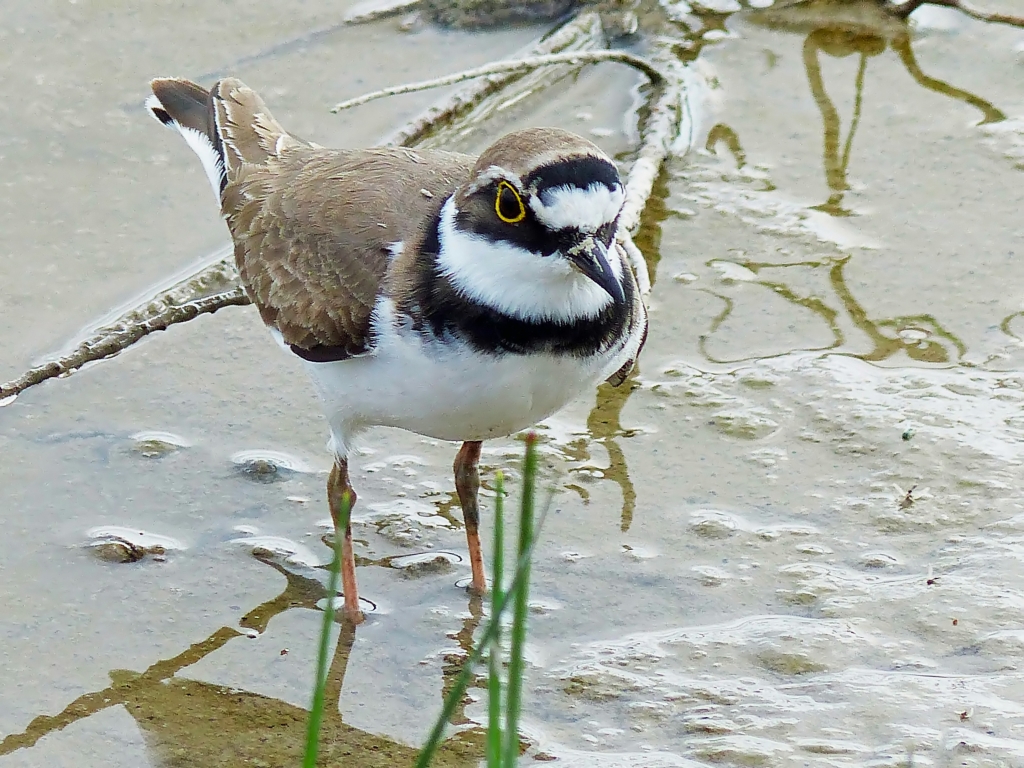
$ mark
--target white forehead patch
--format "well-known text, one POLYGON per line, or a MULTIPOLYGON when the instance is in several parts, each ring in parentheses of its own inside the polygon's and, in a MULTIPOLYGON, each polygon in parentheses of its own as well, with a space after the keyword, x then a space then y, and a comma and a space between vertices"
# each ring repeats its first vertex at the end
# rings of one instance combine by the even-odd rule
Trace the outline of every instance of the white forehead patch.
POLYGON ((611 189, 604 184, 596 182, 585 188, 567 185, 560 186, 545 190, 538 196, 531 196, 529 203, 536 218, 548 229, 552 231, 568 228, 573 228, 590 233, 596 232, 601 226, 613 222, 618 215, 624 202, 624 193, 620 184, 611 189))
POLYGON ((544 256, 528 251, 507 242, 495 242, 455 227, 457 211, 453 198, 449 198, 442 209, 439 231, 441 242, 438 264, 441 272, 463 296, 521 320, 536 321, 550 320, 566 322, 597 316, 612 300, 608 293, 591 280, 572 268, 566 259, 558 255, 544 256))
POLYGON ((518 190, 522 191, 522 182, 518 176, 498 166, 492 165, 480 173, 466 189, 465 194, 470 195, 486 187, 493 182, 503 180, 507 181, 518 190))

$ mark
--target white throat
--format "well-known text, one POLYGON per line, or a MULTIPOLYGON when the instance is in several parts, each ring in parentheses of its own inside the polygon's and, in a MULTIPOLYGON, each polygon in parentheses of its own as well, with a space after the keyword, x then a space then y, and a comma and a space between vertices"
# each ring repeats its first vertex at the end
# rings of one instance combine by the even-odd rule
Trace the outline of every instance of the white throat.
POLYGON ((440 219, 438 261, 442 274, 450 280, 458 292, 466 298, 490 307, 504 314, 526 321, 572 321, 596 316, 612 302, 610 295, 591 280, 574 269, 566 259, 558 255, 545 256, 525 250, 511 243, 493 241, 456 228, 455 219, 458 212, 454 199, 450 197, 443 206, 440 219))

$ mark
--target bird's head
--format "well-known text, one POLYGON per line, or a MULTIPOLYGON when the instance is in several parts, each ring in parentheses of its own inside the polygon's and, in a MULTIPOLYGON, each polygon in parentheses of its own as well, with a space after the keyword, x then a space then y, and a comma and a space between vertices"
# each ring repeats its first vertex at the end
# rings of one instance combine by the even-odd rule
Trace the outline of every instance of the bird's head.
POLYGON ((498 140, 480 156, 467 182, 447 202, 441 216, 442 268, 464 293, 525 319, 568 321, 597 314, 611 304, 624 302, 623 266, 614 244, 617 221, 626 196, 617 169, 610 159, 593 143, 566 131, 546 128, 517 131, 498 140))

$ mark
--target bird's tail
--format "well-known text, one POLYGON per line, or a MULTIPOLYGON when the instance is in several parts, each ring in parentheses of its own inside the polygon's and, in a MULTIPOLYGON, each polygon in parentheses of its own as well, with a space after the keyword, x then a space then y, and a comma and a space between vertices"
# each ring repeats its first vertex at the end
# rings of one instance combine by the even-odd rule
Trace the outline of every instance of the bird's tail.
POLYGON ((150 83, 154 94, 145 101, 148 111, 164 125, 176 129, 199 157, 219 202, 228 183, 233 180, 244 164, 262 165, 270 158, 278 155, 289 140, 294 141, 273 117, 260 97, 236 78, 226 78, 219 81, 208 91, 188 80, 175 78, 157 78, 150 83))

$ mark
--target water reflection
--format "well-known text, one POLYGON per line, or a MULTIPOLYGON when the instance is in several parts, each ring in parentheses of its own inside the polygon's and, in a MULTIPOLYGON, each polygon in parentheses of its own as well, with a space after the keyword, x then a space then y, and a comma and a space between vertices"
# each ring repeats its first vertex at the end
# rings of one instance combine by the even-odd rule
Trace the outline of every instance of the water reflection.
MULTIPOLYGON (((639 387, 635 370, 618 388, 603 383, 598 389, 596 402, 587 419, 587 436, 574 441, 563 448, 563 452, 569 460, 579 463, 570 472, 591 474, 597 471, 605 479, 610 480, 619 486, 622 496, 622 504, 620 514, 620 527, 623 532, 628 531, 633 520, 637 496, 629 471, 624 453, 617 438, 631 436, 632 432, 623 428, 621 424, 622 411, 632 392, 639 387), (591 445, 595 443, 602 445, 608 453, 608 467, 597 467, 592 460, 591 445)), ((568 487, 578 493, 585 503, 589 503, 590 495, 585 486, 577 483, 569 483, 568 487)))
POLYGON ((819 29, 808 35, 803 45, 803 58, 812 94, 822 116, 824 127, 824 166, 827 185, 832 192, 827 202, 813 207, 836 216, 852 215, 850 211, 842 207, 843 193, 848 190, 847 173, 853 141, 860 119, 863 103, 863 89, 868 57, 881 54, 885 49, 885 41, 873 36, 858 35, 836 29, 819 29), (826 93, 817 53, 823 50, 832 57, 841 57, 859 52, 860 59, 855 82, 855 94, 853 112, 846 140, 840 153, 841 121, 838 111, 826 93))
MULTIPOLYGON (((844 318, 866 335, 871 345, 868 351, 860 353, 843 353, 870 362, 886 361, 902 353, 914 363, 945 364, 961 361, 968 351, 962 339, 943 327, 932 314, 903 315, 889 318, 872 318, 850 288, 845 274, 852 256, 844 256, 833 259, 785 263, 743 261, 733 262, 759 277, 753 282, 768 289, 781 298, 818 316, 829 329, 833 339, 828 344, 808 348, 804 351, 821 351, 838 350, 847 343, 847 335, 841 322, 844 318), (819 270, 827 275, 827 281, 840 308, 831 307, 826 300, 813 296, 801 296, 783 281, 765 279, 760 275, 771 270, 784 270, 793 268, 819 270)), ((723 302, 725 308, 713 320, 707 334, 700 336, 698 347, 705 359, 716 364, 729 365, 767 357, 763 355, 731 359, 721 358, 711 352, 709 345, 714 335, 735 310, 731 297, 714 291, 708 291, 723 302)), ((792 349, 778 354, 789 354, 792 349)))
MULTIPOLYGON (((811 208, 839 217, 854 215, 843 203, 844 194, 849 188, 847 177, 853 144, 863 107, 863 90, 868 61, 891 49, 914 81, 922 87, 975 108, 981 113, 978 125, 1004 121, 1007 115, 988 101, 966 90, 925 74, 917 62, 913 49, 908 21, 888 12, 875 0, 810 0, 796 3, 780 3, 765 9, 751 10, 745 2, 741 15, 746 22, 776 31, 803 35, 802 57, 811 93, 823 120, 823 166, 830 195, 826 201, 811 208), (822 52, 836 59, 857 54, 859 61, 854 83, 854 104, 846 139, 842 139, 842 122, 838 111, 827 92, 819 56, 822 52)), ((670 22, 672 33, 681 40, 675 52, 683 63, 697 60, 704 48, 729 34, 727 23, 734 13, 691 9, 692 17, 700 23, 699 28, 692 28, 685 22, 670 22)), ((706 147, 709 151, 719 143, 725 143, 740 168, 747 162, 738 135, 728 125, 718 124, 709 129, 706 147)), ((769 67, 774 67, 774 54, 768 50, 769 67)))
MULTIPOLYGON (((305 738, 308 710, 264 695, 175 676, 244 634, 236 628, 224 627, 174 657, 156 662, 142 673, 112 669, 110 686, 78 697, 57 715, 39 715, 20 733, 12 734, 0 741, 0 756, 34 746, 40 739, 110 707, 121 705, 135 720, 157 764, 181 766, 300 765, 305 738)), ((362 768, 412 765, 419 750, 383 735, 366 732, 344 723, 338 706, 355 637, 355 628, 342 622, 340 635, 328 673, 319 763, 325 765, 358 765, 362 768)), ((241 629, 263 633, 272 619, 290 609, 317 610, 317 603, 328 596, 322 582, 293 572, 272 559, 256 558, 285 576, 286 587, 279 595, 248 612, 239 622, 241 629)), ((434 764, 440 766, 477 766, 483 753, 483 732, 464 715, 465 700, 451 719, 458 731, 443 743, 434 764)), ((455 681, 483 614, 479 599, 470 603, 470 613, 455 636, 463 653, 449 655, 442 669, 444 694, 455 681)))
MULTIPOLYGON (((984 98, 924 73, 915 58, 908 21, 894 16, 873 0, 811 0, 758 10, 743 10, 742 17, 746 22, 772 30, 803 36, 801 52, 809 89, 822 119, 822 159, 828 199, 809 208, 838 218, 856 215, 843 201, 850 187, 848 173, 863 109, 864 85, 870 59, 892 52, 919 86, 972 107, 980 113, 978 126, 1005 120, 1007 115, 984 98), (842 117, 830 96, 822 71, 821 53, 833 58, 857 57, 852 112, 844 135, 842 117)), ((963 341, 928 313, 873 319, 851 289, 845 273, 851 259, 850 255, 818 261, 782 264, 740 261, 736 263, 758 276, 754 281, 791 304, 814 313, 828 329, 831 341, 806 351, 836 351, 845 345, 851 324, 868 338, 869 350, 852 355, 869 362, 887 361, 901 354, 914 363, 943 364, 961 362, 967 351, 963 341), (803 296, 785 279, 769 278, 768 272, 795 268, 819 271, 826 279, 831 297, 803 296)), ((763 357, 721 358, 710 350, 715 334, 736 311, 732 297, 718 291, 708 291, 724 304, 699 342, 700 353, 711 363, 733 364, 763 357)), ((710 152, 727 151, 741 170, 748 162, 739 134, 730 126, 721 122, 709 129, 704 148, 710 152)), ((702 26, 699 30, 676 27, 692 44, 686 55, 690 59, 707 44, 708 31, 722 28, 726 13, 696 14, 702 26)), ((776 187, 765 177, 758 190, 769 193, 776 187)), ((1011 317, 1001 324, 1007 335, 1011 317)))
POLYGON ((764 10, 745 15, 747 20, 770 29, 805 34, 802 55, 810 89, 823 121, 823 155, 826 183, 831 193, 827 201, 813 208, 837 216, 849 216, 853 213, 842 205, 843 195, 849 188, 847 177, 853 143, 863 107, 863 89, 868 60, 891 49, 917 84, 926 89, 969 105, 981 113, 980 125, 1006 120, 1006 115, 985 99, 924 73, 916 60, 907 21, 895 18, 873 3, 851 3, 840 12, 835 3, 805 3, 797 7, 764 10), (826 90, 819 57, 822 52, 834 59, 857 55, 859 60, 855 81, 853 110, 845 142, 841 138, 842 128, 839 113, 826 90))
MULTIPOLYGON (((639 365, 618 388, 603 383, 598 389, 595 405, 587 419, 587 437, 576 440, 563 448, 566 458, 579 464, 571 471, 593 473, 596 469, 603 477, 617 484, 621 491, 620 529, 625 532, 631 528, 636 507, 637 495, 619 439, 634 434, 620 424, 622 412, 631 395, 639 386, 637 379, 639 365), (608 467, 596 468, 592 462, 591 446, 594 442, 604 446, 608 456, 608 467)), ((669 193, 668 179, 664 171, 656 181, 634 240, 644 255, 652 285, 657 281, 657 269, 660 259, 661 223, 671 215, 666 203, 669 193)), ((580 494, 585 502, 589 501, 589 492, 581 484, 569 484, 570 488, 580 494)))
POLYGON ((869 352, 855 356, 865 361, 878 362, 888 359, 901 352, 915 362, 942 364, 952 361, 950 352, 955 352, 957 362, 966 354, 966 346, 957 336, 942 327, 932 314, 923 314, 876 320, 871 319, 861 304, 855 299, 846 282, 843 270, 849 261, 848 257, 836 263, 829 272, 830 283, 854 324, 869 337, 874 346, 869 352))
POLYGON ((853 140, 860 119, 863 102, 863 88, 868 59, 883 54, 890 45, 914 80, 924 88, 965 103, 979 110, 982 114, 981 125, 1006 119, 1006 115, 982 98, 925 74, 917 64, 909 35, 904 27, 890 40, 874 34, 863 34, 840 28, 825 27, 814 30, 807 35, 803 48, 803 58, 812 95, 822 115, 824 134, 824 165, 827 185, 832 192, 827 202, 813 208, 837 216, 852 215, 842 204, 843 193, 849 189, 847 176, 853 140), (855 82, 855 93, 853 111, 846 140, 840 153, 841 121, 837 110, 826 92, 818 55, 821 51, 832 57, 840 58, 855 54, 860 56, 855 82))

